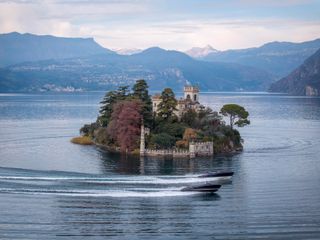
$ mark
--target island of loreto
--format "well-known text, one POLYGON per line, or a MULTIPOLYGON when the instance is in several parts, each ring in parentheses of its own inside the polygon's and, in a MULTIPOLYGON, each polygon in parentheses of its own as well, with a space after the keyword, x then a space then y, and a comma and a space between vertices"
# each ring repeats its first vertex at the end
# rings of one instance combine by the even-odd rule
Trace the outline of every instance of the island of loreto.
POLYGON ((91 240, 208 240, 320 240, 320 137, 320 0, 223 0, 0 0, 0 240, 64 240, 68 239, 91 240))
POLYGON ((243 107, 236 104, 226 104, 218 112, 200 103, 199 90, 198 86, 186 85, 183 89, 183 97, 176 99, 175 94, 170 88, 165 88, 161 93, 150 96, 148 92, 148 86, 145 80, 138 80, 133 86, 131 92, 127 86, 121 87, 114 91, 107 92, 101 103, 100 114, 95 123, 85 125, 80 129, 81 137, 72 138, 71 142, 87 145, 93 143, 110 151, 117 151, 128 154, 140 154, 140 156, 157 156, 188 157, 193 158, 203 156, 212 156, 219 153, 234 153, 243 149, 242 144, 243 140, 240 135, 239 131, 233 128, 234 125, 241 127, 251 123, 248 119, 249 114, 243 107), (223 115, 228 117, 228 125, 223 119, 223 115))

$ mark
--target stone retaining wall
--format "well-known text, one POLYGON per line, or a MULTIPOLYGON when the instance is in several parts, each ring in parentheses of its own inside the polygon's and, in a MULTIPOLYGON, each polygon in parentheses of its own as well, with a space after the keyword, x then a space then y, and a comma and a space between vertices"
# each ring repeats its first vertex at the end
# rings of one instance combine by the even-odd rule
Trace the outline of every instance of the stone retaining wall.
POLYGON ((189 150, 175 149, 158 149, 160 150, 145 149, 141 154, 141 155, 150 156, 163 156, 182 157, 189 157, 193 158, 199 156, 213 156, 214 152, 213 151, 213 143, 211 142, 191 142, 189 145, 189 150))
POLYGON ((173 149, 175 150, 169 149, 168 150, 164 149, 155 150, 149 149, 145 149, 144 155, 147 156, 165 156, 182 157, 189 157, 189 155, 190 155, 188 150, 183 150, 173 149))

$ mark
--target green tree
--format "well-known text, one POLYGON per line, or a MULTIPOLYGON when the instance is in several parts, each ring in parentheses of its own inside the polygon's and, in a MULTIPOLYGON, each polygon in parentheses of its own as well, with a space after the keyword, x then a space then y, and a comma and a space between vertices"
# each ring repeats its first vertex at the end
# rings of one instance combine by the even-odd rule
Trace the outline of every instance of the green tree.
POLYGON ((168 149, 172 148, 175 144, 176 140, 176 138, 166 133, 161 133, 157 134, 152 134, 151 137, 149 145, 153 146, 158 149, 168 149))
POLYGON ((245 108, 239 105, 235 104, 226 104, 221 108, 220 113, 224 116, 225 116, 229 117, 230 121, 230 126, 232 130, 233 128, 233 126, 236 125, 239 127, 242 127, 251 123, 250 122, 247 118, 248 118, 249 114, 245 109, 245 108))
POLYGON ((142 108, 142 112, 144 123, 145 126, 150 127, 152 124, 153 117, 152 106, 152 102, 148 92, 148 86, 145 80, 142 79, 137 81, 136 82, 132 89, 133 91, 132 96, 134 97, 133 98, 141 100, 143 104, 142 108))
POLYGON ((181 118, 181 122, 184 123, 188 126, 192 128, 196 127, 198 119, 198 115, 196 111, 192 109, 188 109, 182 116, 181 118))
POLYGON ((112 113, 113 105, 119 101, 124 100, 129 97, 128 96, 129 90, 128 91, 129 86, 121 86, 116 90, 114 91, 110 91, 106 93, 102 101, 100 102, 101 106, 99 112, 98 123, 99 121, 100 125, 104 127, 107 126, 110 121, 112 113))
POLYGON ((165 121, 161 121, 157 126, 155 130, 156 133, 166 133, 174 137, 178 138, 182 138, 185 128, 186 128, 184 124, 176 122, 165 121))
POLYGON ((89 124, 85 124, 80 130, 80 134, 83 136, 87 136, 91 137, 95 134, 93 134, 95 130, 99 128, 99 124, 96 122, 89 124))
POLYGON ((213 110, 209 107, 204 107, 206 106, 201 105, 199 111, 198 110, 198 115, 199 119, 210 118, 211 118, 212 115, 215 114, 213 110))
POLYGON ((146 102, 151 101, 150 97, 148 93, 148 86, 145 80, 141 79, 142 80, 137 80, 132 89, 133 91, 132 95, 137 98, 141 100, 142 102, 146 102))
POLYGON ((165 88, 161 94, 161 101, 159 104, 158 108, 159 112, 158 111, 158 116, 164 120, 166 120, 173 116, 174 111, 178 109, 176 109, 177 104, 177 100, 175 99, 175 95, 171 88, 165 88))

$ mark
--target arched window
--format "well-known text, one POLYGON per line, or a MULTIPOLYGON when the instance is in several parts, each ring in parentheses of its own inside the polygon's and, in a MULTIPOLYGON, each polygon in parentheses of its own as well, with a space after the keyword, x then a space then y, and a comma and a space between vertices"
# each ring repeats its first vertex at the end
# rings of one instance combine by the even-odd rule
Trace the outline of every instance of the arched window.
POLYGON ((154 105, 155 108, 157 106, 155 102, 154 105))
POLYGON ((195 93, 194 97, 194 101, 197 101, 197 95, 195 93))
POLYGON ((191 99, 190 95, 188 93, 187 95, 187 99, 191 99))

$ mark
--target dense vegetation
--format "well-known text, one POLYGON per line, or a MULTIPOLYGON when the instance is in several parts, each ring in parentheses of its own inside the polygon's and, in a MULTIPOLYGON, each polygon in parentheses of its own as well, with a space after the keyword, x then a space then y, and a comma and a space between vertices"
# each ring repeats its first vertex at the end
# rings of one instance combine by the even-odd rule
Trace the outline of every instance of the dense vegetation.
POLYGON ((190 141, 212 141, 214 145, 214 149, 216 153, 227 152, 231 152, 238 149, 242 149, 242 140, 238 131, 232 128, 234 124, 240 127, 250 123, 247 119, 249 114, 244 108, 238 105, 234 104, 225 105, 221 110, 221 114, 230 117, 230 125, 226 125, 221 115, 209 108, 201 105, 198 111, 191 109, 187 110, 179 119, 175 114, 177 103, 174 92, 169 88, 164 89, 161 95, 161 102, 159 105, 158 114, 152 113, 152 102, 148 92, 148 86, 144 80, 138 80, 130 92, 128 86, 120 87, 114 91, 107 92, 101 103, 100 114, 95 123, 89 124, 84 126, 80 129, 80 133, 84 136, 92 138, 95 143, 122 152, 135 152, 139 149, 140 129, 142 122, 150 131, 146 138, 146 146, 150 149, 167 149, 174 148, 187 149, 190 141))

